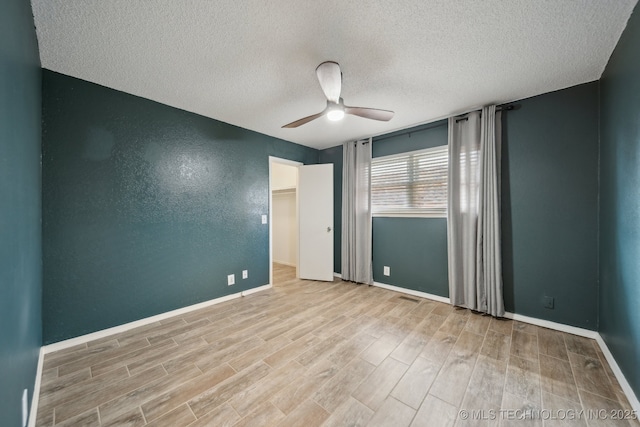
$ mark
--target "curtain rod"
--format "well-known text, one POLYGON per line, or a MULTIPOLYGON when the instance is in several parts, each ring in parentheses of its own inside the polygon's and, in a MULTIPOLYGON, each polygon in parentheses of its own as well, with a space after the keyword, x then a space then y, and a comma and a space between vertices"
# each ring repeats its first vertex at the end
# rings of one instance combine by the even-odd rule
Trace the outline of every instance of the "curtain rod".
MULTIPOLYGON (((445 119, 442 123, 433 124, 433 125, 416 130, 408 131, 401 133, 380 137, 372 137, 374 142, 381 141, 387 139, 405 135, 409 135, 420 132, 448 125, 448 123, 445 119)), ((515 105, 511 104, 511 105, 500 106, 496 108, 496 111, 508 111, 516 109, 515 105)), ((468 113, 463 114, 465 115, 457 116, 462 118, 456 120, 456 122, 463 121, 469 119, 466 117, 462 117, 470 114, 468 113)))
MULTIPOLYGON (((513 110, 517 107, 515 105, 511 104, 512 105, 508 105, 497 107, 496 106, 496 111, 508 111, 513 110)), ((459 116, 456 120, 456 124, 457 123, 461 121, 465 121, 468 120, 468 115, 472 112, 469 112, 459 116)))
POLYGON ((416 130, 408 131, 401 133, 380 137, 373 137, 373 141, 376 142, 387 139, 405 135, 411 135, 411 134, 436 128, 447 125, 447 121, 442 122, 444 123, 439 123, 426 127, 416 130))

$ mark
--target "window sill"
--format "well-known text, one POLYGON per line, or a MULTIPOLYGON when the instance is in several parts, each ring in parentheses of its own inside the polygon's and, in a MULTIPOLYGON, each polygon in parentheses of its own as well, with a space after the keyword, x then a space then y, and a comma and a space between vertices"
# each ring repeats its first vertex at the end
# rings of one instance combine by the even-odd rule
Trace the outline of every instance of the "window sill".
POLYGON ((445 219, 447 218, 446 214, 424 213, 373 213, 371 217, 398 217, 403 218, 401 217, 408 218, 441 218, 445 219))

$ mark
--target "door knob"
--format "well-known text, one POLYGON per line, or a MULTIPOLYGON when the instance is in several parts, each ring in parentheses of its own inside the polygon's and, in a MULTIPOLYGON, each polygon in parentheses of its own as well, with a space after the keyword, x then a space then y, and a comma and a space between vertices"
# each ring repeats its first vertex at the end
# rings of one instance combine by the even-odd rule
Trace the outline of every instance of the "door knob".
POLYGON ((327 227, 327 232, 331 232, 331 227, 327 227))

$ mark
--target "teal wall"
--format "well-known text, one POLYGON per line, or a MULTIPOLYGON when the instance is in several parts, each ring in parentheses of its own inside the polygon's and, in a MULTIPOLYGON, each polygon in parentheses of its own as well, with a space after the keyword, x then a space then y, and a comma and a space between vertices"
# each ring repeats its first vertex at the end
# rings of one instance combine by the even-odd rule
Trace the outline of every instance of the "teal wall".
POLYGON ((634 391, 640 397, 640 370, 638 366, 640 359, 640 54, 640 12, 637 6, 605 70, 600 83, 600 116, 601 124, 600 169, 600 237, 599 260, 600 267, 599 318, 599 331, 634 391))
POLYGON ((447 224, 446 218, 409 218, 377 217, 373 220, 373 262, 374 278, 376 282, 388 284, 440 296, 448 297, 447 224), (383 266, 390 266, 390 276, 383 276, 383 266))
POLYGON ((503 268, 505 307, 507 311, 593 330, 597 329, 597 261, 598 139, 598 83, 594 82, 516 102, 521 108, 503 114, 502 216, 503 268), (544 295, 555 297, 555 309, 543 308, 544 295))
POLYGON ((44 343, 51 343, 266 284, 269 280, 268 225, 261 224, 261 214, 268 214, 268 155, 309 163, 318 163, 318 151, 263 135, 74 78, 45 70, 43 76, 43 251, 44 276, 43 295, 44 343), (236 274, 236 285, 227 287, 227 274, 236 274), (249 279, 241 279, 242 269, 249 270, 249 279))
MULTIPOLYGON (((405 218, 377 217, 373 219, 372 250, 374 280, 378 282, 424 292, 431 294, 448 297, 447 227, 446 218, 405 218), (383 276, 383 266, 390 266, 390 276, 383 276)), ((378 157, 439 146, 447 145, 447 121, 442 121, 373 138, 372 157, 378 157)))
MULTIPOLYGON (((590 83, 520 101, 518 109, 503 114, 502 220, 503 246, 503 271, 506 311, 595 330, 597 326, 597 259, 598 83, 590 83), (543 308, 543 296, 555 297, 555 309, 543 308)), ((373 218, 373 265, 375 281, 448 297, 446 220, 439 218, 373 218), (384 265, 390 266, 392 274, 388 277, 381 275, 384 265)), ((447 126, 441 122, 375 138, 372 149, 375 157, 447 144, 447 126)), ((329 161, 336 156, 333 149, 321 151, 320 158, 329 161)), ((341 178, 341 167, 336 167, 336 175, 341 178)), ((342 193, 336 192, 336 204, 342 193)), ((335 224, 339 223, 340 217, 336 215, 335 224)))
POLYGON ((21 426, 21 401, 23 390, 28 388, 29 400, 31 404, 41 339, 41 295, 42 291, 41 242, 41 179, 40 156, 41 132, 41 71, 36 37, 30 2, 25 0, 9 0, 3 2, 0 17, 0 420, 0 424, 8 426, 21 426))

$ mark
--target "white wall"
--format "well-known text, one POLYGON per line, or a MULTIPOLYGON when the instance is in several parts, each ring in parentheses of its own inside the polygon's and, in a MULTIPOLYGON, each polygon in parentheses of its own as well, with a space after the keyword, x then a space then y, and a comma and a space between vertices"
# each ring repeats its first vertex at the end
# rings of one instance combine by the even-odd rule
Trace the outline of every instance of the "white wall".
POLYGON ((271 186, 273 191, 272 198, 273 202, 272 211, 272 227, 273 261, 279 263, 293 266, 297 265, 298 240, 296 194, 298 168, 297 167, 275 162, 271 164, 271 186))
POLYGON ((297 185, 297 169, 296 167, 274 162, 271 166, 271 182, 272 190, 277 190, 295 188, 297 185))
POLYGON ((297 257, 298 235, 296 213, 296 195, 295 191, 290 191, 283 193, 273 192, 273 199, 273 261, 279 263, 293 266, 297 266, 297 257))

